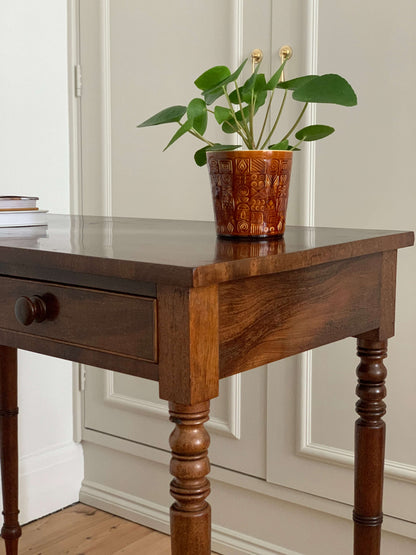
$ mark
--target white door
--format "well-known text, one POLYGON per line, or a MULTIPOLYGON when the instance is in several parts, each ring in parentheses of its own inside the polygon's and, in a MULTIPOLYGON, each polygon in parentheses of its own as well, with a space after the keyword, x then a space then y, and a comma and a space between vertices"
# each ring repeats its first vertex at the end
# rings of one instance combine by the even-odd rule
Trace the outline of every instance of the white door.
MULTIPOLYGON (((324 143, 299 153, 291 185, 289 220, 292 224, 403 229, 413 228, 415 207, 414 170, 407 164, 415 144, 413 129, 416 114, 411 99, 415 79, 409 53, 416 48, 412 22, 416 13, 412 0, 397 0, 394 11, 387 0, 337 2, 310 0, 231 0, 148 2, 141 0, 79 0, 79 42, 82 73, 81 120, 81 184, 78 209, 84 213, 159 218, 212 220, 212 209, 206 169, 196 167, 191 156, 198 146, 190 137, 178 142, 162 155, 161 151, 174 131, 166 126, 137 130, 136 125, 165 106, 185 103, 198 94, 192 82, 204 69, 222 63, 234 69, 255 47, 264 50, 264 71, 278 64, 278 49, 289 43, 296 54, 287 73, 340 72, 354 84, 360 98, 357 110, 319 108, 319 122, 334 124, 338 132, 324 143), (399 190, 404 194, 397 207, 392 205, 391 190, 399 190), (398 137, 403 165, 399 167, 394 137, 398 137), (398 86, 389 86, 396 74, 398 86), (399 90, 400 101, 392 95, 399 90)), ((353 340, 346 341, 221 382, 220 398, 213 401, 210 427, 213 494, 216 548, 225 553, 296 553, 330 555, 336 549, 341 555, 351 552, 352 450, 356 356, 353 340), (323 534, 337 543, 319 541, 323 534)), ((154 484, 167 474, 167 439, 170 431, 165 404, 158 399, 157 384, 88 367, 84 400, 84 442, 86 465, 83 499, 166 531, 167 477, 159 489, 154 484)), ((391 342, 389 368, 387 476, 385 502, 385 553, 414 553, 416 533, 416 499, 415 374, 412 370, 411 330, 415 328, 415 309, 411 278, 416 256, 410 249, 399 258, 397 338, 391 342)))

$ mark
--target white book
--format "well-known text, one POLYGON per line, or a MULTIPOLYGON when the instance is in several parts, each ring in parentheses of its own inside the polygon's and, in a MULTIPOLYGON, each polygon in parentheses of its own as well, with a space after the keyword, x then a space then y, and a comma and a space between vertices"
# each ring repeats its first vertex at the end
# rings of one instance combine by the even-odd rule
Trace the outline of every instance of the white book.
POLYGON ((4 196, 0 196, 0 211, 15 210, 33 210, 37 209, 36 202, 40 198, 36 197, 22 196, 9 195, 4 196))
POLYGON ((12 227, 35 226, 42 226, 47 225, 47 210, 25 210, 19 211, 14 210, 10 211, 0 211, 0 227, 12 227))

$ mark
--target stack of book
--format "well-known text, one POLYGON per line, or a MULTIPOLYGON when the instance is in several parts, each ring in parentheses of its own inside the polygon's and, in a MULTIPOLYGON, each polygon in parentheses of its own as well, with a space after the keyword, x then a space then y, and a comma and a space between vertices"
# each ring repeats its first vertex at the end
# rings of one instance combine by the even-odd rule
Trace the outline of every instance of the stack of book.
POLYGON ((46 226, 47 224, 47 210, 39 210, 36 205, 37 203, 38 197, 19 196, 0 196, 0 227, 46 226))

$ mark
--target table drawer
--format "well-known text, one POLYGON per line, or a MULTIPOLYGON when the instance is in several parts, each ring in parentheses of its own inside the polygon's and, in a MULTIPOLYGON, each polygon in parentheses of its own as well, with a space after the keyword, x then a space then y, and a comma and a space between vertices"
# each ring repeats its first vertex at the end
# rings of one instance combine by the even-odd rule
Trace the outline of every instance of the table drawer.
POLYGON ((32 336, 36 336, 67 344, 151 362, 157 362, 156 308, 156 299, 78 287, 71 287, 27 280, 2 277, 0 281, 3 303, 0 313, 0 328, 32 336), (18 309, 20 322, 15 313, 16 301, 18 309))

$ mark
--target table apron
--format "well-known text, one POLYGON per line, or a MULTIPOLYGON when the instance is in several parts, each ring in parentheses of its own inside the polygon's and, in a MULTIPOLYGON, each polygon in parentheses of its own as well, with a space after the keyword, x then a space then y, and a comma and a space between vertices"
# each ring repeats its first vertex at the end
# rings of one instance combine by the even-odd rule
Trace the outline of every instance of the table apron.
POLYGON ((383 254, 375 254, 302 269, 226 283, 219 286, 219 332, 220 354, 220 378, 253 368, 326 344, 378 328, 381 320, 381 285, 383 273, 383 254))

